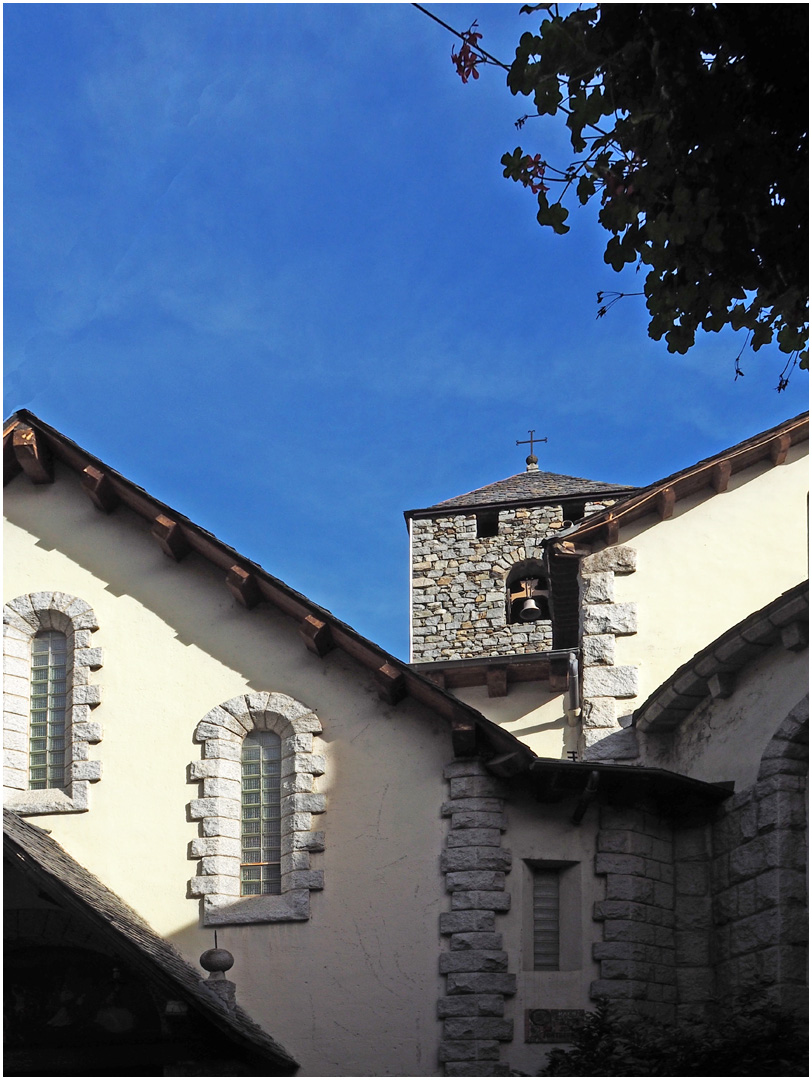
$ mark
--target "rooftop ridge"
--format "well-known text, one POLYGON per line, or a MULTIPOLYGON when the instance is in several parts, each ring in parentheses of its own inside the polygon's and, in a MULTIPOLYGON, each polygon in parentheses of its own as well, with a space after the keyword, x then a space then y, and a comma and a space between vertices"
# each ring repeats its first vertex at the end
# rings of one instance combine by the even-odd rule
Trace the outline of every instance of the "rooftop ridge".
POLYGON ((637 486, 617 484, 543 471, 531 470, 516 474, 420 509, 407 511, 406 515, 472 506, 482 506, 524 502, 553 501, 591 495, 601 496, 613 493, 626 494, 638 490, 637 486))

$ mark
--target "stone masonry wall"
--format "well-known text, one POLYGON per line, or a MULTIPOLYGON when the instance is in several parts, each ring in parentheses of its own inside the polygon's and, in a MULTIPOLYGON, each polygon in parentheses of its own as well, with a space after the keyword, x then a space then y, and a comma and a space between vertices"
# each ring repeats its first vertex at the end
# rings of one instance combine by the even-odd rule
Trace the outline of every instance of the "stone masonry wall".
MULTIPOLYGON (((561 504, 498 511, 498 536, 477 538, 476 513, 412 519, 412 662, 422 662, 512 655, 551 650, 552 646, 552 623, 548 620, 508 625, 506 580, 513 566, 527 560, 542 560, 542 541, 565 528, 561 504)), ((586 503, 585 514, 597 513, 616 500, 586 503)))
POLYGON ((594 919, 603 923, 603 941, 593 944, 593 957, 600 962, 600 978, 592 983, 590 993, 593 998, 606 997, 617 1008, 630 1010, 659 1022, 674 1022, 677 997, 675 958, 675 899, 672 831, 668 823, 649 810, 639 807, 620 809, 605 805, 600 809, 600 829, 596 843, 595 873, 606 877, 605 899, 595 904, 594 919))
POLYGON ((791 712, 765 750, 756 785, 730 799, 713 830, 714 855, 712 895, 716 933, 717 990, 729 999, 742 987, 764 981, 774 1002, 790 1008, 802 1007, 806 999, 808 964, 807 841, 808 701, 791 712))
POLYGON ((788 715, 764 752, 756 784, 726 800, 716 811, 692 811, 676 806, 673 819, 662 817, 653 806, 601 807, 594 872, 606 877, 605 899, 596 903, 593 918, 603 923, 603 940, 593 946, 593 957, 600 962, 600 978, 591 985, 591 996, 607 998, 617 1007, 666 1023, 705 1019, 716 1006, 734 1003, 736 996, 764 990, 774 1003, 793 1010, 805 1009, 808 968, 807 838, 808 701, 804 700, 788 715))
POLYGON ((513 1021, 504 1019, 505 997, 516 994, 516 976, 507 973, 508 955, 496 926, 496 917, 510 908, 510 896, 505 887, 505 877, 511 866, 511 853, 501 847, 501 836, 506 826, 500 787, 478 759, 453 761, 443 771, 449 783, 449 801, 443 805, 442 813, 451 820, 441 861, 451 899, 451 910, 440 916, 440 934, 448 939, 449 949, 440 953, 440 973, 446 976, 446 995, 438 1003, 438 1015, 444 1026, 438 1054, 447 1076, 471 1076, 482 1077, 510 1075, 509 1065, 500 1060, 501 1043, 513 1040, 513 1021))
POLYGON ((591 760, 620 760, 637 758, 639 752, 634 730, 620 725, 619 716, 628 711, 627 700, 634 697, 638 690, 638 674, 636 666, 615 665, 615 643, 617 637, 637 633, 637 605, 633 603, 614 603, 614 580, 616 574, 632 574, 636 569, 637 559, 635 550, 627 545, 615 545, 585 557, 580 565, 583 682, 582 731, 581 747, 583 758, 591 760))

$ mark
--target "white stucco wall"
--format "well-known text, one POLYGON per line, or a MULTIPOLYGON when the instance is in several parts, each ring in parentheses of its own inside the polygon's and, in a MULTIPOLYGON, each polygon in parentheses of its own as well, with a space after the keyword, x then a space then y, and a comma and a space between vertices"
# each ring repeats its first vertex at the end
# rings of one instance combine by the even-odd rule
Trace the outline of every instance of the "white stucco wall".
POLYGON ((619 543, 631 546, 637 553, 637 571, 614 577, 614 603, 636 603, 638 633, 616 638, 615 666, 636 666, 640 683, 637 697, 619 701, 619 713, 630 713, 679 667, 726 630, 808 576, 807 494, 808 490, 807 443, 792 447, 784 465, 773 466, 768 460, 732 476, 727 492, 715 494, 709 489, 677 502, 672 518, 660 522, 651 515, 620 529, 619 543))
POLYGON ((602 939, 601 924, 593 920, 594 903, 605 898, 605 878, 594 874, 595 839, 598 826, 597 804, 588 807, 581 824, 572 824, 573 801, 570 797, 559 804, 538 805, 530 792, 523 796, 514 790, 506 806, 509 828, 504 842, 513 854, 513 867, 506 881, 511 895, 511 906, 501 925, 511 962, 510 970, 517 974, 517 995, 509 1001, 506 1013, 514 1018, 514 1040, 505 1053, 512 1068, 532 1076, 543 1066, 551 1044, 525 1043, 525 1011, 529 1009, 588 1010, 595 1007, 589 996, 590 983, 599 977, 599 964, 592 959, 592 944, 602 939), (561 971, 534 971, 532 934, 533 924, 532 874, 526 860, 567 862, 573 864, 564 871, 561 887, 560 929, 561 971))
POLYGON ((289 695, 316 711, 322 723, 327 769, 315 788, 327 794, 327 813, 313 820, 326 834, 326 852, 313 856, 312 868, 325 870, 325 890, 312 893, 309 922, 218 928, 218 943, 233 952, 238 1001, 302 1064, 301 1075, 431 1075, 437 1072, 438 916, 448 905, 438 861, 446 826, 439 813, 445 790, 441 766, 453 757, 448 729, 409 700, 392 709, 382 704, 367 673, 339 651, 319 660, 306 650, 292 622, 266 606, 248 613, 231 598, 222 575, 194 554, 178 565, 163 555, 145 523, 123 508, 108 517, 94 509, 73 475, 58 466, 56 484, 36 487, 20 476, 6 488, 5 599, 50 588, 72 594, 90 603, 100 622, 92 643, 104 650, 104 667, 91 677, 103 687, 103 699, 91 716, 104 726, 104 740, 92 750, 104 769, 101 781, 91 787, 91 810, 83 814, 39 816, 33 819, 176 946, 193 965, 213 941, 213 931, 199 928, 198 901, 187 898, 187 881, 198 869, 186 852, 199 827, 187 819, 186 805, 199 794, 197 785, 186 783, 186 767, 201 754, 191 737, 196 723, 215 705, 245 692, 271 690, 289 695))
POLYGON ((755 784, 764 750, 789 713, 808 692, 809 650, 789 651, 779 644, 737 673, 735 690, 728 699, 708 698, 681 722, 672 733, 640 733, 642 751, 646 764, 679 772, 709 782, 733 781, 738 792, 755 784))
POLYGON ((452 691, 456 697, 475 708, 488 718, 528 745, 533 752, 540 757, 561 758, 566 756, 566 751, 577 749, 578 729, 568 725, 565 716, 565 697, 560 692, 550 693, 545 682, 534 682, 509 684, 507 696, 490 698, 486 686, 478 687, 456 688, 452 691))

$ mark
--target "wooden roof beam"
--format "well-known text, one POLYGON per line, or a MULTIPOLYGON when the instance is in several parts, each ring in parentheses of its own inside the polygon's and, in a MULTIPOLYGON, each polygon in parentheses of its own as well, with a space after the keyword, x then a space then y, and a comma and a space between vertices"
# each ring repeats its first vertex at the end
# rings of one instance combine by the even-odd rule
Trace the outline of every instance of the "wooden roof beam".
POLYGON ((379 696, 390 705, 395 705, 406 696, 407 690, 403 673, 393 665, 387 662, 380 666, 374 673, 375 679, 378 685, 379 696))
POLYGON ((255 576, 236 564, 230 568, 226 577, 226 584, 233 596, 240 604, 248 609, 255 607, 259 602, 261 598, 260 590, 255 576))
POLYGON ((12 435, 13 453, 19 465, 33 484, 40 484, 52 483, 54 478, 53 459, 50 451, 43 437, 30 426, 19 425, 15 428, 12 435))
POLYGON ((674 487, 667 487, 658 492, 656 500, 657 512, 661 521, 672 517, 676 501, 676 493, 674 487))
POLYGON ((709 483, 714 492, 718 494, 726 491, 728 487, 730 478, 732 471, 732 463, 728 458, 713 465, 710 471, 709 483))
POLYGON ((4 435, 3 442, 3 485, 6 485, 23 470, 17 458, 14 449, 13 438, 14 428, 10 428, 4 435))
POLYGON ((299 623, 299 632, 308 650, 320 658, 326 655, 335 646, 330 625, 312 615, 308 615, 299 623))
POLYGON ((488 691, 488 695, 490 698, 507 696, 508 691, 507 680, 507 671, 506 667, 489 667, 486 671, 486 679, 488 691))
POLYGON ((96 508, 105 513, 109 513, 119 505, 120 500, 108 475, 93 466, 88 466, 82 471, 81 483, 96 508))
POLYGON ((451 721, 452 735, 452 745, 455 756, 459 758, 476 756, 476 727, 472 719, 466 717, 454 716, 451 721))
POLYGON ((791 437, 789 433, 784 433, 771 441, 770 446, 770 457, 774 465, 780 465, 785 462, 791 443, 791 437))
POLYGON ((155 519, 151 531, 152 536, 157 540, 161 548, 166 555, 176 561, 183 559, 191 550, 191 546, 181 526, 169 517, 159 514, 155 519))

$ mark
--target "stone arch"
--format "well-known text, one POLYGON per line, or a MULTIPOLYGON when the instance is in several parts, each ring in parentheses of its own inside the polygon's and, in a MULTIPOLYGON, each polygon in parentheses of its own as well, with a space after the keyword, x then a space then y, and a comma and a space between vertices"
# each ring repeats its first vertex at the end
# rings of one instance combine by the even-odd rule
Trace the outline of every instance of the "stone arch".
POLYGON ((767 745, 762 756, 758 776, 759 782, 770 776, 783 773, 799 775, 808 775, 808 745, 809 699, 807 694, 787 715, 767 745))
POLYGON ((89 804, 89 784, 101 779, 101 762, 88 760, 88 746, 102 741, 102 725, 90 721, 90 710, 101 702, 101 688, 90 682, 90 673, 102 667, 102 649, 91 647, 91 636, 98 628, 98 621, 90 605, 83 600, 59 591, 41 591, 18 596, 3 608, 4 652, 4 805, 22 815, 87 811, 89 804), (66 725, 65 787, 29 791, 28 769, 30 716, 31 643, 39 632, 53 629, 65 634, 67 646, 66 725))
POLYGON ((541 558, 525 558, 512 563, 505 575, 506 616, 508 624, 514 624, 520 621, 517 608, 521 606, 521 602, 514 599, 521 581, 528 580, 535 580, 539 583, 532 591, 532 596, 541 612, 539 619, 550 621, 549 590, 548 576, 541 558))
POLYGON ((217 706, 204 716, 195 729, 194 740, 202 744, 202 759, 189 765, 189 782, 202 783, 202 797, 189 802, 189 817, 200 822, 201 836, 190 845, 189 858, 200 860, 200 873, 190 880, 190 896, 202 898, 203 925, 234 924, 308 920, 310 913, 309 891, 323 889, 323 872, 310 869, 310 854, 324 849, 324 833, 312 831, 311 815, 325 812, 325 794, 313 792, 315 778, 325 772, 325 761, 315 744, 322 727, 318 717, 307 706, 284 694, 265 692, 238 696, 217 706), (254 731, 273 731, 281 737, 281 804, 282 818, 281 895, 240 896, 241 747, 245 736, 254 731))

